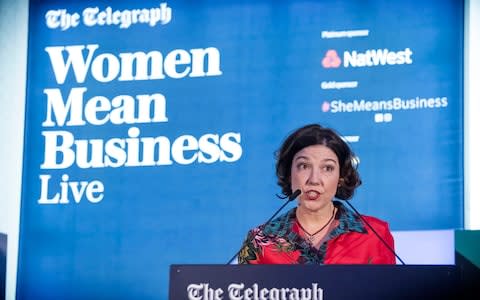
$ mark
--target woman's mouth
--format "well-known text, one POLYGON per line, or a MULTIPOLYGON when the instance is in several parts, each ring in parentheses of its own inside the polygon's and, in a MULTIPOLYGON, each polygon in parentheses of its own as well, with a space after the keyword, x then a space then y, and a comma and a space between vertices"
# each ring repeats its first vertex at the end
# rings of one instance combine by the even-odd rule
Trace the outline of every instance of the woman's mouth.
POLYGON ((320 195, 320 193, 316 191, 312 190, 310 190, 305 193, 307 199, 310 200, 316 200, 320 195))

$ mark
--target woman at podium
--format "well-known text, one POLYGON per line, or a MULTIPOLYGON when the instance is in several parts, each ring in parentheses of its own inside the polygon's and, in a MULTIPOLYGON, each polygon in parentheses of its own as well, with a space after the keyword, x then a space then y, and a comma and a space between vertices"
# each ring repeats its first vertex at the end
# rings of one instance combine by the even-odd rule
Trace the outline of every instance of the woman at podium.
POLYGON ((395 264, 394 241, 386 222, 374 217, 360 215, 350 209, 343 203, 334 199, 348 200, 352 198, 355 190, 361 183, 356 164, 357 160, 349 147, 335 131, 316 124, 312 124, 298 129, 286 138, 277 153, 276 162, 276 176, 285 198, 299 193, 296 206, 284 214, 249 231, 238 256, 238 263, 243 264, 395 264))

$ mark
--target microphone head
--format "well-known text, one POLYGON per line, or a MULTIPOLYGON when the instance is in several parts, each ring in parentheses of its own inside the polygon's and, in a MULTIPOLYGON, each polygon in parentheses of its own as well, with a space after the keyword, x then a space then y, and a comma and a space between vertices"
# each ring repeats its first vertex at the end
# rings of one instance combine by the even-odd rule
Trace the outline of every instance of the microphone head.
POLYGON ((295 199, 301 194, 301 191, 302 190, 298 189, 289 197, 289 201, 291 201, 295 199))

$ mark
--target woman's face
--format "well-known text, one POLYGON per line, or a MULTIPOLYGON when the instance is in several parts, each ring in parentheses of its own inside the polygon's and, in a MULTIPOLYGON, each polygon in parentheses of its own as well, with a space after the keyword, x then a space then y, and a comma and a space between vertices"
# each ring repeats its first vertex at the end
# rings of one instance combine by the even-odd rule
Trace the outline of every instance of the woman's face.
POLYGON ((323 208, 329 204, 335 196, 339 182, 340 168, 338 157, 331 149, 323 145, 313 145, 304 148, 295 154, 292 162, 291 173, 291 188, 293 192, 300 188, 302 192, 299 198, 299 206, 308 210, 317 211, 323 208))

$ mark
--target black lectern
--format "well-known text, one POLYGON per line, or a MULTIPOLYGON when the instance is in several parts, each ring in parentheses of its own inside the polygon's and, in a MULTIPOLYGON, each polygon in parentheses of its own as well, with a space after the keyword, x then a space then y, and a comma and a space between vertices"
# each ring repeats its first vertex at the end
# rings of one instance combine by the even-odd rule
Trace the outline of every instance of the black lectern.
POLYGON ((459 299, 460 295, 458 290, 459 276, 457 268, 453 266, 438 266, 416 265, 399 266, 383 265, 326 265, 322 266, 314 265, 172 265, 170 269, 169 300, 182 299, 209 300, 232 299, 252 300, 283 299, 341 300, 352 299, 387 300, 398 299, 459 299))

